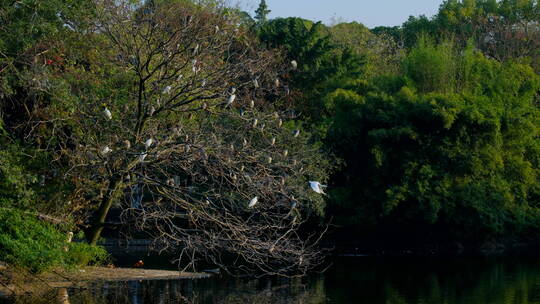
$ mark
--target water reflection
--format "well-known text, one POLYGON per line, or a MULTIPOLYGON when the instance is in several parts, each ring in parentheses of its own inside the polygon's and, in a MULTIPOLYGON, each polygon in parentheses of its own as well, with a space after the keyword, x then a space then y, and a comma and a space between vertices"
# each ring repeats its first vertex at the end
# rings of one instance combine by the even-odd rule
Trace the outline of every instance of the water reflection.
POLYGON ((478 304, 490 303, 499 304, 540 304, 540 260, 522 259, 456 259, 368 258, 351 258, 339 258, 328 272, 300 280, 270 279, 249 280, 216 278, 212 279, 174 281, 141 281, 94 284, 84 289, 60 289, 38 298, 21 298, 10 302, 21 303, 51 303, 51 299, 56 299, 56 303, 70 304, 87 303, 91 304, 106 303, 156 304, 171 303, 242 303, 291 303, 306 304, 363 303, 406 304, 413 303, 478 304))

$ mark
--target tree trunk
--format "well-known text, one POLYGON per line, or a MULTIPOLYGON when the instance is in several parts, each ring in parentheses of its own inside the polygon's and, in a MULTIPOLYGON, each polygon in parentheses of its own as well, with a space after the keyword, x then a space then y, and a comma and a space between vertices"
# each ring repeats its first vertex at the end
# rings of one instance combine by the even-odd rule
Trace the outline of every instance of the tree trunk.
POLYGON ((114 176, 109 183, 108 189, 103 198, 95 216, 89 229, 87 235, 87 239, 90 245, 96 245, 99 238, 104 227, 105 222, 106 218, 114 199, 114 195, 119 188, 120 184, 120 179, 114 176))

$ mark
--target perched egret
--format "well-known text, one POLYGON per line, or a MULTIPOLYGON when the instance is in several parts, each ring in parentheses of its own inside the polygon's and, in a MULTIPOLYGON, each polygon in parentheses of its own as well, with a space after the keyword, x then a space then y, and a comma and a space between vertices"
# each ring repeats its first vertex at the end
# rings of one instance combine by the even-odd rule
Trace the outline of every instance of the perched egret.
POLYGON ((244 138, 243 141, 243 146, 247 146, 248 144, 247 140, 244 138))
POLYGON ((198 52, 199 48, 199 44, 196 44, 196 45, 193 51, 193 55, 196 55, 198 52))
POLYGON ((217 34, 218 33, 220 29, 218 25, 216 25, 215 28, 215 34, 217 34))
POLYGON ((153 140, 154 139, 150 138, 146 140, 145 143, 145 149, 147 149, 153 144, 153 140))
POLYGON ((106 146, 101 150, 101 154, 104 156, 112 151, 112 149, 111 149, 107 146, 106 146))
POLYGON ((295 138, 299 136, 300 132, 301 131, 297 129, 297 131, 296 129, 293 133, 293 135, 295 138))
POLYGON ((258 202, 258 198, 256 195, 255 197, 251 199, 248 205, 248 208, 250 208, 254 207, 257 203, 258 202))
POLYGON ((284 150, 283 153, 284 157, 287 157, 288 155, 288 150, 284 150))
POLYGON ((253 81, 253 85, 255 88, 259 88, 259 83, 257 79, 254 79, 253 81))
POLYGON ((144 161, 147 156, 147 153, 142 153, 138 156, 138 160, 141 162, 145 162, 144 161))
POLYGON ((148 115, 151 116, 153 116, 155 112, 156 111, 154 106, 152 106, 149 110, 149 111, 148 115))
POLYGON ((274 146, 276 142, 276 137, 273 137, 271 140, 271 146, 274 146))
POLYGON ((205 87, 207 83, 206 79, 204 79, 201 84, 201 87, 205 87))
POLYGON ((130 149, 131 148, 131 144, 129 140, 125 140, 124 142, 125 146, 126 149, 130 149))
POLYGON ((252 127, 255 128, 256 127, 258 123, 258 119, 256 118, 254 118, 252 123, 252 127))
POLYGON ((180 73, 177 77, 177 81, 181 81, 183 77, 182 73, 181 75, 180 73))
POLYGON ((283 123, 282 119, 279 119, 278 122, 278 127, 281 127, 283 123))
POLYGON ((240 172, 243 172, 245 168, 244 165, 241 165, 240 170, 240 172))
POLYGON ((232 87, 230 91, 231 96, 232 95, 235 94, 236 90, 237 90, 236 87, 232 87))
POLYGON ((325 185, 321 185, 319 182, 315 181, 309 181, 310 186, 313 191, 320 194, 325 194, 323 190, 322 189, 323 187, 327 187, 325 185))
POLYGON ((267 161, 270 165, 271 164, 273 160, 272 157, 268 156, 270 157, 267 157, 267 161))
POLYGON ((233 144, 232 145, 231 143, 229 147, 231 151, 234 151, 235 149, 233 144))
POLYGON ((298 68, 298 64, 296 60, 292 60, 291 63, 291 65, 294 71, 295 70, 298 68))
POLYGON ((105 107, 104 111, 103 111, 106 118, 110 120, 112 119, 112 114, 109 109, 105 107))
POLYGON ((254 108, 254 104, 255 106, 254 101, 255 100, 251 100, 250 103, 250 108, 254 108))
POLYGON ((186 145, 185 150, 186 153, 188 153, 192 150, 191 149, 190 145, 186 145))
POLYGON ((171 91, 172 87, 171 86, 167 86, 163 89, 162 93, 165 94, 169 94, 171 91))
POLYGON ((233 95, 230 95, 227 101, 226 106, 230 106, 234 101, 236 99, 236 95, 235 94, 231 94, 233 95))
POLYGON ((283 176, 281 179, 281 185, 284 186, 286 182, 286 180, 283 176))
POLYGON ((274 117, 274 118, 279 119, 279 114, 276 112, 273 113, 274 117))
POLYGON ((280 86, 280 82, 279 78, 276 78, 274 82, 275 86, 278 87, 280 86))

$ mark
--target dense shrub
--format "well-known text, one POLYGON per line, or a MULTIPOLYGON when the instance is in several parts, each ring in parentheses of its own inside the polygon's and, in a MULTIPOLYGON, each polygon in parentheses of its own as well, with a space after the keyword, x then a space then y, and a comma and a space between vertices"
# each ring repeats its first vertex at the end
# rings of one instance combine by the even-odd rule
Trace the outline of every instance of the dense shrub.
POLYGON ((81 243, 75 243, 67 244, 66 241, 67 236, 51 224, 40 221, 33 215, 20 211, 12 209, 0 209, 0 255, 1 259, 9 264, 27 269, 32 272, 37 273, 45 271, 54 267, 69 267, 84 266, 90 263, 98 263, 105 260, 107 255, 103 248, 97 247, 81 243), (67 245, 69 250, 64 250, 67 245))

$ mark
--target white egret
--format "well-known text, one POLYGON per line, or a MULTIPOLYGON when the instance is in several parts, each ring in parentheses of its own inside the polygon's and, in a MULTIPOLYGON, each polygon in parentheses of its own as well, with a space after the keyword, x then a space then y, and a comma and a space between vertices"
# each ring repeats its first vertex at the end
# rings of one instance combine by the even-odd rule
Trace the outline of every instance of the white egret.
POLYGON ((287 157, 288 155, 288 150, 284 150, 283 153, 284 157, 287 157))
POLYGON ((181 81, 183 77, 182 73, 181 75, 180 73, 177 77, 177 81, 181 81))
POLYGON ((152 106, 149 110, 149 116, 153 116, 155 112, 156 111, 154 106, 152 106))
POLYGON ((251 100, 250 103, 250 108, 254 108, 254 100, 251 100))
POLYGON ((278 123, 278 127, 281 127, 283 123, 282 119, 279 119, 278 123))
POLYGON ((255 88, 259 88, 259 83, 257 79, 254 79, 253 81, 253 85, 255 88))
POLYGON ((191 149, 190 145, 186 145, 185 150, 186 153, 189 153, 191 149))
POLYGON ((167 86, 163 89, 162 93, 165 94, 169 94, 171 91, 172 87, 171 86, 167 86))
POLYGON ((236 88, 236 87, 232 87, 230 91, 231 96, 233 93, 234 95, 237 89, 236 88))
POLYGON ((245 168, 244 165, 241 165, 240 170, 240 172, 243 172, 245 168))
POLYGON ((145 149, 147 149, 153 144, 153 140, 154 139, 150 138, 146 140, 145 143, 145 149))
POLYGON ((258 198, 256 195, 255 197, 251 199, 248 205, 248 208, 250 208, 254 207, 257 203, 258 202, 258 198))
POLYGON ((147 153, 142 153, 138 156, 138 160, 141 162, 145 162, 144 161, 147 156, 147 153))
POLYGON ((215 25, 215 34, 217 34, 218 33, 220 29, 218 25, 215 25))
POLYGON ((275 86, 278 87, 280 86, 280 82, 279 78, 276 78, 274 82, 275 86))
POLYGON ((101 154, 104 156, 112 151, 112 149, 111 149, 107 146, 106 146, 101 150, 101 154))
POLYGON ((296 129, 293 133, 293 135, 295 138, 299 136, 300 132, 301 131, 297 129, 297 131, 296 129))
POLYGON ((131 144, 129 140, 125 140, 124 142, 125 146, 126 149, 130 149, 131 148, 131 144))
POLYGON ((294 71, 295 70, 298 68, 298 64, 296 60, 292 60, 291 63, 291 65, 294 71))
POLYGON ((258 119, 256 118, 254 118, 252 123, 252 127, 255 128, 256 127, 258 123, 258 119))
POLYGON ((271 146, 274 146, 276 142, 276 137, 273 137, 271 140, 271 146))
POLYGON ((267 157, 267 161, 270 165, 271 164, 273 160, 272 157, 267 157))
POLYGON ((235 94, 231 94, 233 95, 230 95, 227 101, 226 106, 230 106, 234 101, 236 99, 236 95, 235 94))
POLYGON ((231 143, 229 147, 231 151, 234 151, 235 149, 233 144, 232 145, 231 143))
POLYGON ((203 79, 202 84, 201 82, 201 87, 205 87, 207 83, 206 79, 203 79))
POLYGON ((243 141, 243 146, 247 146, 248 144, 247 140, 244 138, 243 141))
POLYGON ((105 107, 104 111, 103 111, 106 118, 110 120, 112 119, 112 114, 109 109, 105 107))
POLYGON ((309 184, 312 190, 317 193, 321 194, 325 194, 322 188, 327 186, 323 185, 316 181, 309 181, 309 184))
POLYGON ((198 52, 199 48, 199 44, 196 44, 196 45, 193 51, 193 55, 196 55, 198 52))

